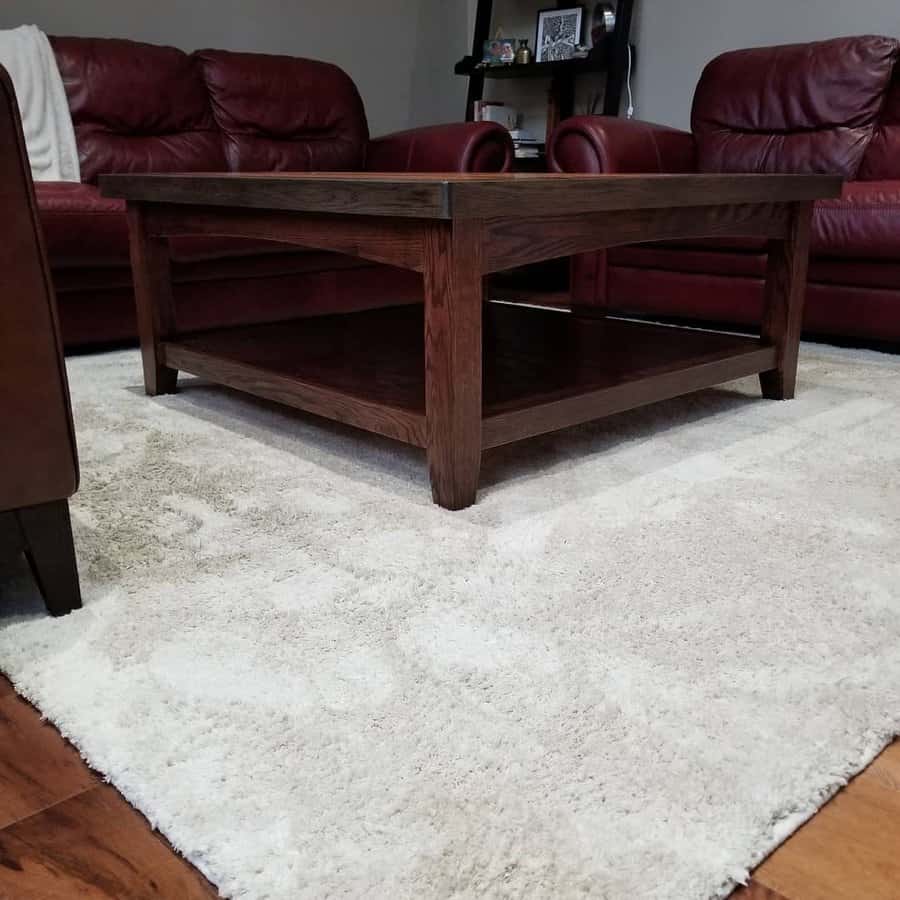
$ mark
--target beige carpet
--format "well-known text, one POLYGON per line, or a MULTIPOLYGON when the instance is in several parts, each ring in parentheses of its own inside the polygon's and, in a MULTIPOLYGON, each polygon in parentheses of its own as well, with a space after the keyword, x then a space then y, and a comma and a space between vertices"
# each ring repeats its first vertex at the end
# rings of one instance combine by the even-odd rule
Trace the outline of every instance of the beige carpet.
POLYGON ((176 397, 144 398, 135 352, 74 359, 69 363, 84 485, 72 505, 87 607, 60 622, 45 618, 23 580, 5 585, 0 612, 0 667, 227 896, 273 900, 335 896, 391 898, 500 897, 703 898, 720 895, 889 741, 900 722, 900 357, 805 347, 797 401, 762 401, 750 380, 490 454, 478 506, 453 514, 431 506, 422 455, 398 445, 191 383, 176 397))

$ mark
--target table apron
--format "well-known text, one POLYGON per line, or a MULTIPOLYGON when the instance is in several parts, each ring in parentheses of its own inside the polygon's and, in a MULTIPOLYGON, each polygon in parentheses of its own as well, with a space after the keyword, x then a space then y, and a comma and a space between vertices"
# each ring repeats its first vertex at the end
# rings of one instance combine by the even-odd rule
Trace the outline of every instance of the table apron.
MULTIPOLYGON (((512 209, 510 215, 482 220, 483 275, 525 264, 626 244, 679 239, 727 237, 787 238, 794 204, 788 203, 745 204, 672 207, 578 213, 572 215, 519 213, 512 209)), ((402 217, 315 213, 142 202, 132 205, 140 208, 147 234, 160 237, 215 236, 267 240, 341 253, 422 273, 425 266, 425 235, 428 229, 453 227, 451 221, 402 217)))
POLYGON ((300 213, 290 211, 194 206, 178 204, 141 203, 147 234, 161 237, 218 236, 272 241, 345 254, 414 271, 422 271, 424 263, 424 237, 426 228, 434 220, 338 214, 300 213))
POLYGON ((603 249, 619 245, 678 239, 696 239, 720 237, 751 237, 782 240, 788 236, 795 203, 761 203, 751 204, 656 208, 609 211, 568 216, 549 213, 540 216, 529 214, 484 220, 484 270, 486 274, 529 263, 603 249))

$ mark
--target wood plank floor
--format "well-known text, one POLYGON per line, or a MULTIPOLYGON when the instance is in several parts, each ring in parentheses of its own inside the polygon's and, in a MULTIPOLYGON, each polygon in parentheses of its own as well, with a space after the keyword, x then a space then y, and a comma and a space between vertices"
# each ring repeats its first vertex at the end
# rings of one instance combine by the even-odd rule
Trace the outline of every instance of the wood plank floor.
MULTIPOLYGON (((0 676, 0 900, 183 900, 210 900, 219 896, 214 887, 176 853, 123 798, 85 765, 75 750, 0 676)), ((731 900, 899 900, 900 889, 900 744, 898 740, 757 869, 749 886, 734 892, 731 900)))
POLYGON ((205 900, 219 896, 216 890, 171 848, 125 800, 86 766, 76 751, 30 705, 16 695, 8 681, 0 675, 0 900, 205 900))

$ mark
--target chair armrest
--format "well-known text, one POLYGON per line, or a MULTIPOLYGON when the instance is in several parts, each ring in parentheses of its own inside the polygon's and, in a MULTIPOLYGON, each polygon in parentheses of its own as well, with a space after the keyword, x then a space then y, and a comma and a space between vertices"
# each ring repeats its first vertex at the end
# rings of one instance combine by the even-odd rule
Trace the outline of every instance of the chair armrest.
POLYGON ((548 160, 551 170, 561 172, 602 174, 625 173, 679 173, 695 171, 695 142, 691 133, 647 122, 602 116, 580 116, 567 119, 558 126, 551 137, 548 149, 548 160))
POLYGON ((497 123, 455 123, 419 128, 387 135, 369 142, 366 155, 366 170, 389 172, 497 172, 509 170, 513 157, 513 145, 508 131, 497 123))

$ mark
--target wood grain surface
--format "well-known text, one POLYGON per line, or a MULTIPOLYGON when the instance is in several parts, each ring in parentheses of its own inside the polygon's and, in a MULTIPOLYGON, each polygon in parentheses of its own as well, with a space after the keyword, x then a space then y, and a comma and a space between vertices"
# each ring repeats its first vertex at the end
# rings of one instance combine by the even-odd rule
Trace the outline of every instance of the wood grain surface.
POLYGON ((560 215, 602 211, 723 204, 792 203, 839 196, 842 182, 839 177, 820 175, 690 174, 668 175, 579 175, 550 173, 486 175, 470 174, 249 173, 206 173, 198 174, 109 174, 100 177, 101 192, 106 196, 144 202, 289 210, 303 212, 429 219, 474 218, 500 218, 514 216, 516 210, 545 211, 560 215))
POLYGON ((115 789, 107 785, 98 785, 0 831, 0 897, 19 900, 175 900, 209 900, 219 895, 202 875, 174 853, 162 838, 150 830, 145 819, 128 805, 115 789))
POLYGON ((78 753, 62 739, 55 729, 43 723, 33 709, 18 698, 5 678, 0 677, 0 797, 0 830, 23 818, 96 785, 97 781, 84 765, 78 753))
POLYGON ((749 887, 736 893, 733 900, 871 900, 897 900, 900 896, 900 741, 894 741, 871 765, 839 793, 756 869, 749 887))
MULTIPOLYGON (((184 371, 245 392, 420 447, 428 445, 424 412, 390 405, 373 394, 365 396, 359 382, 353 394, 325 383, 319 383, 304 375, 288 374, 274 370, 270 360, 261 359, 258 364, 245 361, 247 354, 241 354, 242 344, 241 333, 236 330, 233 334, 215 333, 198 337, 179 344, 164 344, 162 348, 163 358, 168 364, 184 371)), ((272 336, 284 337, 285 333, 276 327, 267 329, 272 336)), ((257 348, 262 351, 273 349, 271 344, 258 344, 257 348)))
POLYGON ((420 223, 412 219, 363 216, 344 216, 323 213, 300 216, 284 211, 225 208, 180 207, 173 204, 148 204, 145 208, 148 234, 172 236, 189 235, 213 235, 275 241, 342 253, 411 270, 421 271, 423 267, 424 232, 420 223))
POLYGON ((791 204, 765 203, 724 206, 703 206, 638 209, 582 213, 576 216, 559 216, 551 205, 547 213, 538 214, 530 208, 517 215, 485 221, 484 272, 491 273, 530 263, 626 244, 673 239, 706 238, 726 236, 785 238, 790 227, 792 208, 791 204))
MULTIPOLYGON (((443 398, 427 392, 429 372, 463 363, 445 360, 453 352, 446 333, 453 314, 457 324, 467 316, 454 305, 451 315, 446 294, 457 284, 471 296, 481 287, 470 266, 454 281, 435 264, 434 322, 427 324, 425 307, 411 306, 216 330, 160 346, 165 364, 256 395, 422 447, 431 439, 425 420, 430 396, 433 410, 456 405, 476 371, 470 362, 445 381, 451 394, 443 398)), ((478 424, 481 448, 496 446, 772 368, 776 361, 776 348, 753 338, 615 319, 577 316, 567 312, 480 301, 475 307, 483 350, 478 394, 483 423, 478 424)), ((475 327, 469 320, 467 341, 475 341, 475 327)))
POLYGON ((776 369, 759 375, 763 397, 780 400, 793 399, 795 392, 799 346, 806 289, 809 250, 813 209, 812 204, 798 204, 792 215, 788 234, 781 240, 774 240, 769 243, 763 319, 761 331, 764 338, 776 346, 778 353, 776 369))
POLYGON ((171 264, 168 239, 147 232, 147 217, 143 208, 130 206, 127 211, 130 243, 130 254, 146 394, 153 396, 176 391, 177 371, 165 365, 159 351, 159 344, 175 332, 175 309, 171 277, 171 264))
POLYGON ((77 751, 26 702, 17 696, 8 680, 0 674, 0 899, 5 900, 180 900, 211 900, 220 896, 204 877, 173 851, 167 841, 151 829, 147 821, 87 767, 77 751))
POLYGON ((483 349, 482 328, 484 316, 482 262, 482 224, 477 219, 463 222, 435 223, 426 232, 424 281, 425 293, 424 316, 424 385, 427 433, 427 453, 433 500, 449 510, 462 509, 475 503, 481 462, 482 436, 483 349))

